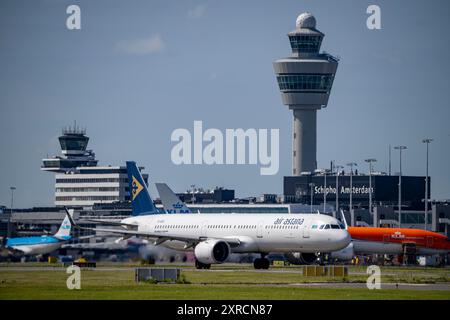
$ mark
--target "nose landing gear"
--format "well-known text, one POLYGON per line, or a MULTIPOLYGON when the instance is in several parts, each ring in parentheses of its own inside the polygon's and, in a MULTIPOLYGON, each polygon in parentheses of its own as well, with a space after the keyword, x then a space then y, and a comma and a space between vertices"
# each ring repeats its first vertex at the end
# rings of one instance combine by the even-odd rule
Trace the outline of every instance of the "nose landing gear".
POLYGON ((270 263, 270 261, 266 258, 264 257, 268 254, 261 254, 261 258, 256 258, 253 263, 255 269, 269 269, 270 263))

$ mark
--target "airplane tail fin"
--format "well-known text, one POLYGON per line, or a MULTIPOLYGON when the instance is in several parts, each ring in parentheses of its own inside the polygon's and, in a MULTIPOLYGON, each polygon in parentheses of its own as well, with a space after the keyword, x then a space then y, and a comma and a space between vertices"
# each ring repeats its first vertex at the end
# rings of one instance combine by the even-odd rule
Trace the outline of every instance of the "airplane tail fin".
POLYGON ((155 183, 156 187, 160 196, 164 209, 168 214, 183 213, 192 213, 190 209, 186 205, 168 186, 167 184, 163 183, 155 183))
MULTIPOLYGON (((66 215, 58 231, 54 235, 54 237, 62 239, 65 239, 70 238, 71 228, 72 228, 72 224, 69 217, 66 215)), ((68 211, 71 217, 73 217, 73 214, 74 210, 72 209, 68 210, 68 211)))
POLYGON ((147 187, 137 166, 135 162, 127 161, 126 163, 129 182, 129 186, 132 205, 132 216, 145 215, 158 214, 159 212, 152 200, 148 191, 147 187))

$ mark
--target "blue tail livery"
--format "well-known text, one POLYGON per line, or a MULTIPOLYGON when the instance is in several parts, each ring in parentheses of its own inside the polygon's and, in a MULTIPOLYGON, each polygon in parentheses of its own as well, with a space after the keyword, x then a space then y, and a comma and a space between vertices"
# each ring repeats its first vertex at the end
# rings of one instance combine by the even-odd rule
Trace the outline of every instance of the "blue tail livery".
POLYGON ((127 161, 126 164, 128 176, 130 193, 132 205, 132 215, 134 216, 143 215, 158 214, 159 212, 155 206, 151 198, 146 185, 138 168, 135 162, 131 161, 127 161))
MULTIPOLYGON (((7 238, 6 244, 6 248, 14 250, 22 253, 25 255, 36 255, 47 254, 59 248, 73 238, 70 236, 72 226, 69 218, 66 216, 61 225, 57 233, 53 235, 48 235, 28 237, 23 237, 7 238)), ((69 215, 73 215, 73 210, 71 210, 69 215)))

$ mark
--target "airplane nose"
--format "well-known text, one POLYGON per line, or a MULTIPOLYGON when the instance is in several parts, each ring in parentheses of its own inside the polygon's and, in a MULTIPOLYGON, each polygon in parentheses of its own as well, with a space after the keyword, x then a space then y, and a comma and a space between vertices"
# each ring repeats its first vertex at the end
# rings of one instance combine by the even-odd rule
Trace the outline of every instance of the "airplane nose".
POLYGON ((351 239, 350 235, 347 230, 336 230, 335 236, 331 239, 333 239, 331 244, 333 248, 330 250, 335 251, 343 249, 347 247, 351 241, 351 239))
POLYGON ((342 247, 343 248, 347 247, 350 243, 351 241, 351 237, 347 230, 341 230, 338 241, 339 243, 342 247))

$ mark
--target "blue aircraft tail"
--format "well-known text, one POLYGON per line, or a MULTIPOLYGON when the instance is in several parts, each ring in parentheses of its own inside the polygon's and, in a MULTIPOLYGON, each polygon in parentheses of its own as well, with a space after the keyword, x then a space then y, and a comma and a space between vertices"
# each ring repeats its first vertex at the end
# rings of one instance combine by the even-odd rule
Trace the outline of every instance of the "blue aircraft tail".
POLYGON ((159 212, 155 206, 151 198, 146 185, 138 168, 135 162, 127 161, 126 163, 128 176, 130 193, 132 205, 132 216, 145 215, 158 214, 159 212))
MULTIPOLYGON (((72 225, 68 216, 66 215, 59 229, 55 235, 54 233, 54 237, 61 240, 66 240, 70 239, 70 237, 72 225)), ((70 209, 69 212, 70 215, 73 216, 74 209, 70 209)))

